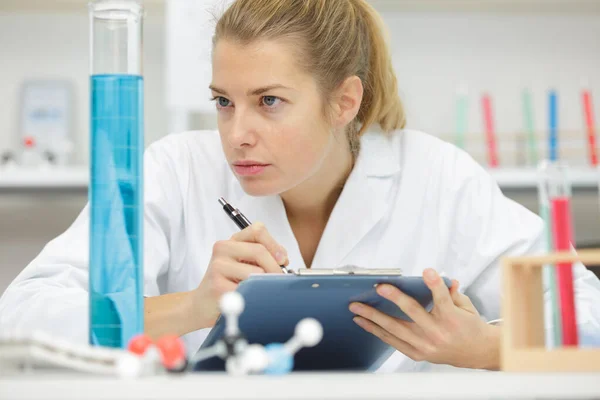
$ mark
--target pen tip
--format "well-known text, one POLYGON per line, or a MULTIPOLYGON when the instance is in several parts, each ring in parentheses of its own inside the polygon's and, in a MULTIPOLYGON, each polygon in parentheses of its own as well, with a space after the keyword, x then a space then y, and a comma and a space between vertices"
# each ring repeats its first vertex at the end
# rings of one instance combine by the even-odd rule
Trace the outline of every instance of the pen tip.
POLYGON ((224 206, 227 204, 227 203, 223 197, 220 197, 222 198, 218 198, 220 199, 218 200, 221 205, 224 206))

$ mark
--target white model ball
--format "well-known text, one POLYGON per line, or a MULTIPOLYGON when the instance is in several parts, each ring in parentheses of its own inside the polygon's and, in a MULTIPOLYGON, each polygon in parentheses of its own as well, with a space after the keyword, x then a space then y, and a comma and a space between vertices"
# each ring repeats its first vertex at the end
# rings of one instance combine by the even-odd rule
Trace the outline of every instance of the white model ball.
POLYGON ((241 367, 249 373, 259 373, 263 371, 268 367, 269 363, 269 357, 267 352, 263 346, 258 344, 252 344, 247 347, 241 356, 241 367))
POLYGON ((142 375, 143 367, 143 362, 141 358, 133 354, 129 353, 126 353, 119 357, 116 363, 116 367, 118 376, 125 379, 131 379, 140 377, 142 375))
POLYGON ((244 309, 245 304, 242 295, 236 292, 230 292, 225 294, 221 297, 220 304, 220 308, 223 315, 228 316, 237 316, 241 315, 244 309))
POLYGON ((225 364, 225 368, 227 373, 233 376, 241 376, 246 374, 241 365, 240 360, 238 357, 232 356, 234 357, 228 357, 226 360, 225 364))
POLYGON ((140 374, 145 376, 148 375, 155 375, 162 371, 163 369, 161 352, 155 345, 149 346, 144 354, 141 358, 141 367, 142 371, 140 374))
POLYGON ((305 318, 298 323, 295 330, 295 334, 296 338, 303 346, 308 347, 312 347, 317 345, 321 340, 323 336, 323 330, 322 326, 316 319, 310 318, 305 318))
POLYGON ((162 357, 160 351, 156 346, 152 345, 147 348, 147 349, 143 356, 144 362, 147 363, 159 364, 161 363, 161 359, 162 357))

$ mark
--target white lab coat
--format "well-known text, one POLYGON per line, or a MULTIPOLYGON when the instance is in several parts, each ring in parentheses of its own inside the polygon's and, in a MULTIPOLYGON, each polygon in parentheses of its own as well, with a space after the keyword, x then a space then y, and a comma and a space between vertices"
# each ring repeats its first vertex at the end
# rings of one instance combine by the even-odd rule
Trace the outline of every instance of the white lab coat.
MULTIPOLYGON (((432 136, 416 131, 404 130, 387 137, 379 133, 369 133, 362 138, 362 149, 356 164, 332 213, 315 255, 312 268, 330 268, 349 264, 377 268, 402 268, 406 275, 420 275, 425 268, 431 267, 458 281, 486 320, 500 318, 500 271, 498 263, 502 256, 541 252, 542 222, 536 215, 504 196, 490 175, 464 152, 432 136)), ((275 239, 288 250, 291 269, 305 268, 298 245, 288 222, 282 201, 278 196, 256 198, 246 195, 230 170, 224 157, 218 132, 195 131, 170 135, 151 145, 145 153, 145 296, 192 290, 197 287, 205 273, 215 241, 230 238, 238 229, 222 210, 217 200, 221 195, 241 210, 252 221, 262 221, 275 239)), ((84 343, 88 334, 88 211, 87 206, 70 228, 48 244, 12 283, 0 300, 0 328, 26 330, 42 329, 84 343)), ((582 266, 575 268, 578 319, 581 327, 600 335, 600 281, 582 266)), ((397 352, 384 365, 380 371, 414 370, 422 366, 397 352)), ((197 349, 207 334, 205 330, 186 335, 185 339, 191 353, 197 349)))

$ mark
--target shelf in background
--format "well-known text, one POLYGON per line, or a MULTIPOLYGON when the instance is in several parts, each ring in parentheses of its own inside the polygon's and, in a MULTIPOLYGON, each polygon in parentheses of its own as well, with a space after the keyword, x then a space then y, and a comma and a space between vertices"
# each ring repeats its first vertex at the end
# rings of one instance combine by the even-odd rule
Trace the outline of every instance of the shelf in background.
MULTIPOLYGON (((372 4, 381 11, 429 11, 433 12, 440 11, 471 11, 494 12, 523 13, 543 13, 547 12, 560 13, 568 12, 581 13, 600 13, 600 1, 596 0, 370 0, 372 4)), ((87 13, 87 0, 0 0, 0 12, 6 11, 13 12, 76 12, 87 13)), ((144 0, 145 7, 150 15, 164 14, 166 0, 144 0)))
MULTIPOLYGON (((534 168, 499 168, 497 169, 488 169, 489 173, 494 177, 499 186, 503 189, 537 189, 537 170, 534 168)), ((587 168, 583 167, 577 168, 573 167, 570 171, 570 177, 573 188, 592 188, 597 187, 600 181, 600 169, 587 168)))
MULTIPOLYGON (((88 167, 69 168, 50 168, 43 170, 33 169, 29 170, 21 169, 0 169, 0 189, 18 190, 73 189, 86 190, 89 182, 89 172, 88 167)), ((537 171, 532 168, 500 168, 488 170, 502 189, 530 189, 535 190, 537 186, 537 171)), ((574 188, 596 188, 600 180, 600 169, 582 168, 572 168, 571 173, 572 184, 574 188)))
POLYGON ((89 182, 89 171, 87 167, 64 167, 62 168, 56 167, 44 169, 0 169, 0 190, 6 189, 10 190, 53 189, 51 190, 62 189, 77 189, 86 190, 89 182))

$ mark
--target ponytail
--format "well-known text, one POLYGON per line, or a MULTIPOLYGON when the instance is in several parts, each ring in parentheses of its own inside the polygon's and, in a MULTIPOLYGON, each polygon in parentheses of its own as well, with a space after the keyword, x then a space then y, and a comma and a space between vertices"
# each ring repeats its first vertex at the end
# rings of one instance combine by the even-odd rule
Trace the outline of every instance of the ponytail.
POLYGON ((390 132, 394 130, 404 128, 406 124, 406 119, 404 109, 398 93, 398 83, 392 63, 390 51, 385 35, 384 23, 378 12, 365 0, 349 0, 358 12, 358 17, 364 26, 368 37, 362 44, 369 48, 363 50, 369 61, 368 69, 365 74, 363 101, 357 118, 362 126, 358 134, 359 137, 373 124, 378 124, 384 132, 390 132))

